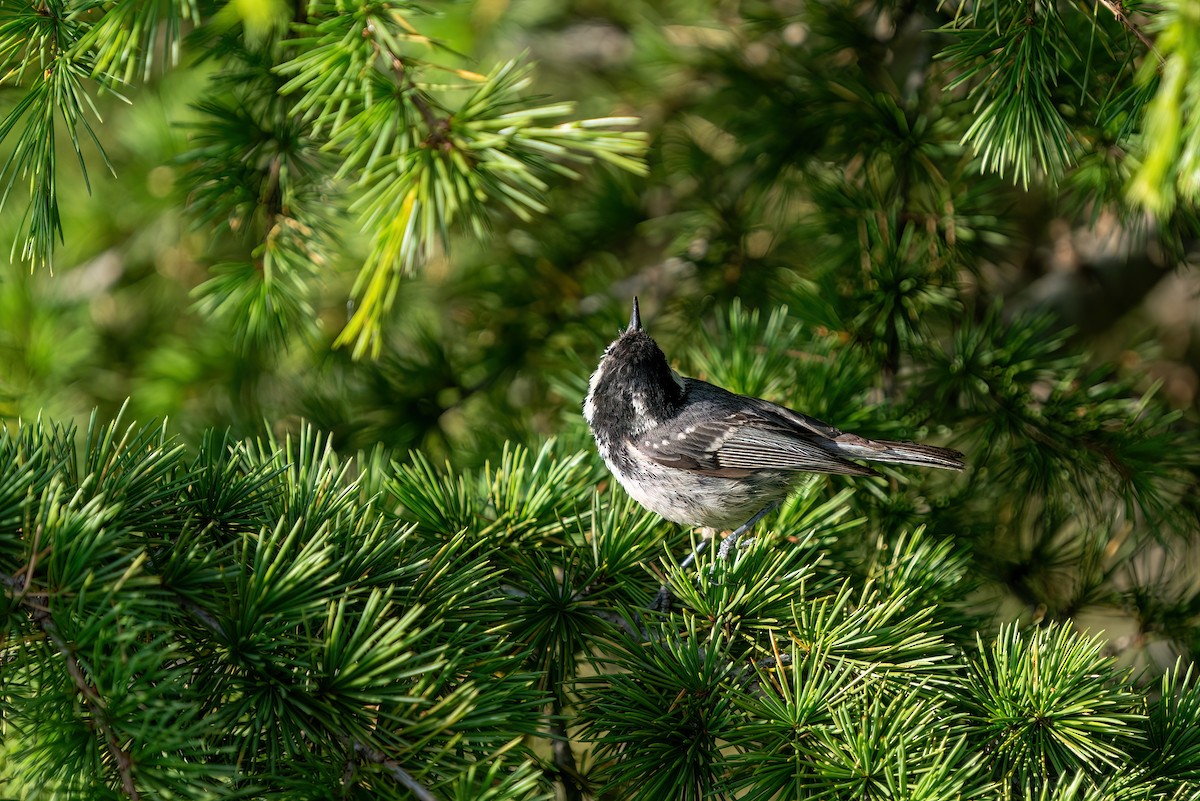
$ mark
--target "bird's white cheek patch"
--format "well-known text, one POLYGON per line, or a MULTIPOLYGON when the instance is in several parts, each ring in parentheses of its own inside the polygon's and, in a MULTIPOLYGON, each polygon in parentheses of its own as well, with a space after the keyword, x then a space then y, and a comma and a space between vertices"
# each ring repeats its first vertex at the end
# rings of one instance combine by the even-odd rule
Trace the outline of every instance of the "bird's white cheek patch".
POLYGON ((606 360, 603 358, 597 368, 590 378, 588 391, 583 408, 585 419, 591 422, 595 413, 594 395, 606 369, 606 360))

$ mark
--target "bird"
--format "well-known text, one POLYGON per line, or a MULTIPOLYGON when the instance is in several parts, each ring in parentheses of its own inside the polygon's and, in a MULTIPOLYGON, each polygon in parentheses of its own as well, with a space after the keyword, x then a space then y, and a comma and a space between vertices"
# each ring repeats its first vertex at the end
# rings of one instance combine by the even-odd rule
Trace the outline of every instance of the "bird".
MULTIPOLYGON (((737 394, 699 379, 683 377, 671 367, 663 351, 642 326, 638 298, 634 297, 629 325, 606 349, 590 379, 582 410, 599 453, 612 475, 638 504, 668 520, 685 525, 733 531, 723 542, 719 556, 726 559, 740 536, 786 499, 806 472, 870 477, 879 473, 859 461, 963 470, 965 456, 957 450, 911 442, 873 440, 838 428, 768 400, 737 394)), ((703 545, 684 564, 690 564, 703 545)))

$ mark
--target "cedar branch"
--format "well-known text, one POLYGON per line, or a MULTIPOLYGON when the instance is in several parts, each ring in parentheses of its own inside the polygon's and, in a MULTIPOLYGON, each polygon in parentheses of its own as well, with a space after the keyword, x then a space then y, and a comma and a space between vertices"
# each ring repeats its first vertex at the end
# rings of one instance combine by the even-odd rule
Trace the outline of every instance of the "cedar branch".
POLYGON ((30 591, 32 569, 24 570, 25 575, 21 577, 9 576, 0 577, 8 596, 29 610, 31 619, 63 657, 69 675, 92 716, 86 723, 100 732, 119 773, 123 790, 130 801, 140 801, 140 794, 134 782, 131 756, 122 747, 108 719, 107 708, 102 697, 86 676, 71 646, 61 634, 49 608, 49 593, 30 591))
POLYGON ((1157 54, 1154 44, 1128 16, 1124 8, 1119 0, 1099 0, 1100 4, 1104 6, 1114 17, 1119 23, 1135 35, 1147 48, 1151 52, 1157 54))
POLYGON ((360 743, 354 743, 354 749, 356 754, 369 762, 380 765, 400 784, 406 788, 420 801, 440 801, 433 794, 409 774, 394 760, 390 759, 382 752, 360 743))

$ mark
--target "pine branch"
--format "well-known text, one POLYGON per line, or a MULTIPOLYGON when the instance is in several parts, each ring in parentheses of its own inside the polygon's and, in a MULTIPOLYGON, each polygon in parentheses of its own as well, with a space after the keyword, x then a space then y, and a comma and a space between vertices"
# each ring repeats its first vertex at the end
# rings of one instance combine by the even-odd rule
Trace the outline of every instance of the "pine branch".
POLYGON ((566 726, 563 720, 563 710, 556 704, 552 714, 549 731, 553 760, 563 792, 565 801, 581 801, 584 797, 584 782, 580 774, 566 726))
POLYGON ((1137 37, 1148 50, 1156 55, 1161 63, 1164 57, 1157 52, 1154 43, 1128 15, 1119 0, 1098 0, 1108 10, 1119 23, 1137 37))
POLYGON ((383 753, 362 743, 354 743, 354 752, 368 762, 379 765, 399 784, 411 792, 418 801, 440 801, 437 797, 417 781, 394 760, 389 758, 383 753))
POLYGON ((129 753, 123 749, 109 720, 107 704, 85 674, 72 647, 61 634, 50 610, 48 592, 31 592, 32 580, 32 560, 28 569, 23 577, 11 576, 0 576, 0 583, 3 583, 11 600, 26 608, 30 614, 30 619, 54 646, 64 661, 68 674, 90 713, 84 722, 91 728, 97 729, 104 739, 106 747, 118 772, 125 795, 131 801, 140 801, 141 795, 134 781, 132 763, 129 753))
POLYGON ((382 40, 377 34, 376 24, 384 25, 383 20, 374 21, 369 16, 362 34, 371 41, 377 55, 382 54, 394 73, 397 83, 404 91, 404 98, 417 109, 425 124, 428 134, 421 144, 432 148, 453 147, 454 143, 446 137, 449 129, 448 120, 436 115, 430 102, 414 80, 401 55, 395 52, 386 38, 382 40))

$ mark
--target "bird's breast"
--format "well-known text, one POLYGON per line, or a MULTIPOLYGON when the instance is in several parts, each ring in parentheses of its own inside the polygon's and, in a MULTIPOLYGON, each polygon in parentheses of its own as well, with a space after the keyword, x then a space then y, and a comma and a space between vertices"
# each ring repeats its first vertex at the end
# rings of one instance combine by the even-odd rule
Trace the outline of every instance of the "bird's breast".
POLYGON ((782 472, 762 471, 743 478, 729 478, 663 466, 647 458, 631 443, 625 442, 620 447, 598 448, 611 472, 628 494, 644 507, 669 520, 686 525, 731 529, 741 525, 770 502, 784 499, 795 480, 795 475, 782 472))

